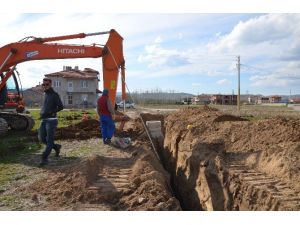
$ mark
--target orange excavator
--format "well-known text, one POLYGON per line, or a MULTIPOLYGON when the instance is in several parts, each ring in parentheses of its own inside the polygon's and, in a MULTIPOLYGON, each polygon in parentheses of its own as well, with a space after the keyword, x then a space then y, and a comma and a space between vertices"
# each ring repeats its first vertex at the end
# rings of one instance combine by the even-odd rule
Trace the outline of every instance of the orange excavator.
POLYGON ((35 60, 52 59, 88 58, 97 58, 102 57, 103 78, 104 88, 109 89, 109 96, 114 106, 116 99, 116 93, 119 74, 121 70, 122 94, 123 101, 126 97, 125 86, 125 62, 123 54, 123 39, 114 29, 104 32, 90 33, 86 34, 82 33, 71 35, 51 37, 44 38, 28 37, 17 42, 6 45, 0 48, 0 135, 6 133, 9 127, 15 130, 31 130, 34 124, 33 120, 28 114, 24 113, 25 107, 22 95, 19 89, 18 80, 16 74, 16 65, 23 62, 35 60), (80 38, 85 38, 89 36, 102 35, 109 34, 108 40, 105 45, 99 45, 95 44, 89 45, 78 45, 53 43, 59 41, 80 38), (16 91, 12 92, 6 87, 9 79, 14 81, 16 91))

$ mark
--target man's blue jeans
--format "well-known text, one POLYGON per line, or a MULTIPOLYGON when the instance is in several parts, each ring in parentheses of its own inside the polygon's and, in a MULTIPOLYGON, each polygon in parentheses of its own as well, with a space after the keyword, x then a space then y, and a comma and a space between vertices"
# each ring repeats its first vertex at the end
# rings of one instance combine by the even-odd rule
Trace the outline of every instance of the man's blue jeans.
POLYGON ((54 137, 55 131, 57 127, 58 122, 57 119, 43 119, 40 126, 39 131, 39 140, 46 145, 46 147, 42 155, 42 159, 44 160, 48 160, 47 159, 50 154, 52 149, 56 147, 56 145, 54 142, 54 137))
POLYGON ((111 139, 115 131, 115 125, 113 120, 111 116, 105 115, 101 115, 100 119, 101 123, 101 130, 103 141, 108 138, 111 139))

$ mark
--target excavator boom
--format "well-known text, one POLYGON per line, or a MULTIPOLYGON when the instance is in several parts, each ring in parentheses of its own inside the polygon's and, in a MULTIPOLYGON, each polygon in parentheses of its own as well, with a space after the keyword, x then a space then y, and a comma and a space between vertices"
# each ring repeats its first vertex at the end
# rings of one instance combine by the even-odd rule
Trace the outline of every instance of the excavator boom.
MULTIPOLYGON (((109 89, 109 96, 111 99, 113 104, 115 104, 119 73, 121 69, 122 93, 122 98, 124 101, 126 97, 125 88, 125 62, 123 54, 123 38, 113 29, 109 31, 84 34, 84 33, 62 36, 39 38, 23 39, 23 41, 12 43, 4 46, 0 48, 0 93, 5 87, 7 81, 12 75, 16 65, 23 62, 36 60, 55 59, 87 58, 97 58, 102 57, 103 80, 104 88, 109 89), (106 44, 101 47, 95 44, 91 45, 78 45, 54 43, 52 42, 79 38, 83 38, 96 35, 102 35, 107 33, 109 36, 106 44)), ((11 121, 18 120, 19 119, 12 119, 6 114, 2 116, 0 113, 0 118, 4 118, 12 128, 11 121)))
MULTIPOLYGON (((122 83, 122 90, 126 91, 124 82, 125 78, 125 62, 123 54, 123 38, 113 29, 108 32, 101 32, 86 34, 83 33, 71 35, 45 38, 35 38, 30 41, 12 43, 0 48, 0 73, 8 72, 0 82, 0 90, 4 87, 5 83, 11 75, 10 70, 13 66, 26 61, 50 59, 59 59, 82 58, 95 58, 102 57, 103 76, 104 88, 107 88, 111 99, 114 105, 115 101, 119 70, 121 69, 122 83), (84 38, 88 36, 98 35, 102 35, 105 34, 110 34, 106 44, 102 47, 94 45, 91 46, 81 45, 54 44, 49 42, 80 38, 84 38)), ((122 98, 126 99, 126 94, 122 92, 122 98)))

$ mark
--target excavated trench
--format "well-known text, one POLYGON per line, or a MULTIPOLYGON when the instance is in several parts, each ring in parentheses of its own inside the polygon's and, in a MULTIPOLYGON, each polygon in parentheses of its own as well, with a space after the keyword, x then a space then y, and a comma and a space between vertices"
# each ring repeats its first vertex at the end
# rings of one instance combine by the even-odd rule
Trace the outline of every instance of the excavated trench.
POLYGON ((75 139, 78 141, 62 140, 64 148, 63 157, 55 161, 43 179, 34 180, 32 184, 16 189, 18 193, 26 193, 23 206, 27 209, 62 210, 215 210, 300 210, 300 119, 274 118, 256 121, 249 121, 242 118, 224 114, 212 108, 185 108, 169 115, 155 114, 141 114, 150 134, 159 159, 153 153, 142 123, 140 119, 135 119, 127 123, 124 131, 117 133, 118 137, 131 137, 132 145, 129 149, 125 150, 99 144, 98 120, 89 120, 57 130, 57 139, 75 139), (81 145, 86 149, 97 147, 94 153, 99 156, 86 156, 64 166, 64 160, 68 160, 67 154, 82 148, 76 145, 81 145), (28 208, 28 200, 32 206, 28 208), (26 196, 31 196, 29 201, 26 196))
POLYGON ((199 109, 190 108, 167 116, 146 114, 142 115, 144 121, 161 121, 161 137, 155 130, 152 139, 164 167, 170 174, 171 184, 174 194, 179 201, 183 210, 300 210, 299 164, 300 158, 300 119, 293 119, 275 118, 267 120, 252 122, 242 118, 224 114, 211 108, 199 109))

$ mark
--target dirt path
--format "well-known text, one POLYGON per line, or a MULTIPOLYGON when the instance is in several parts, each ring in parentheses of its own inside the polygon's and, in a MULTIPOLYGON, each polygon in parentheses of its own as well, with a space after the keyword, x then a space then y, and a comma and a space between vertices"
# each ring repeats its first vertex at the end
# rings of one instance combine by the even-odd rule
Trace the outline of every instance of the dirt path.
POLYGON ((181 210, 178 200, 172 194, 169 182, 169 176, 155 157, 148 142, 140 126, 136 127, 133 122, 126 124, 125 135, 129 135, 133 141, 131 146, 126 149, 120 149, 110 145, 103 145, 101 138, 91 138, 87 139, 86 135, 82 136, 85 140, 61 140, 57 142, 63 146, 60 158, 55 158, 53 152, 49 159, 50 164, 40 169, 38 166, 43 148, 37 152, 21 156, 13 162, 9 163, 1 172, 10 171, 12 176, 17 179, 11 179, 1 188, 0 197, 0 210, 181 210))

